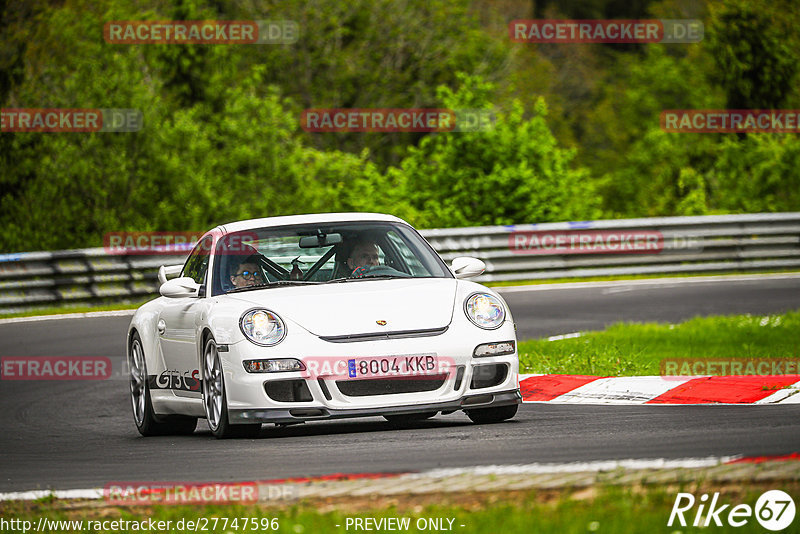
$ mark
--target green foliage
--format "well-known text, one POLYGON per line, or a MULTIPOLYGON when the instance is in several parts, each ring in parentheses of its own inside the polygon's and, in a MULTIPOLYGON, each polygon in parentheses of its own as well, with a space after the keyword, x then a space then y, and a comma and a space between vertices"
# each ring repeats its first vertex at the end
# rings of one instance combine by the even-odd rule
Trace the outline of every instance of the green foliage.
POLYGON ((627 61, 618 67, 618 81, 609 88, 591 121, 598 159, 593 168, 605 174, 599 186, 608 217, 677 215, 706 212, 695 204, 701 196, 697 179, 687 189, 691 165, 709 160, 713 153, 714 134, 664 133, 660 128, 659 119, 662 111, 668 109, 706 109, 718 107, 719 95, 712 90, 702 65, 703 57, 692 51, 688 58, 675 55, 664 45, 647 45, 642 59, 627 61), (682 200, 694 190, 693 201, 682 200))
MULTIPOLYGON (((467 2, 459 0, 437 0, 433 2, 386 0, 365 0, 306 2, 287 2, 283 0, 269 1, 225 7, 224 18, 239 19, 289 19, 297 21, 301 28, 300 40, 292 46, 261 46, 248 48, 242 63, 267 65, 267 79, 276 85, 301 108, 345 107, 350 108, 422 108, 435 106, 437 86, 456 86, 456 74, 461 71, 477 74, 490 79, 499 75, 509 52, 506 39, 491 36, 482 28, 467 2)), ((322 150, 340 150, 358 155, 367 149, 371 159, 382 168, 399 162, 405 156, 405 147, 419 140, 419 134, 397 133, 386 135, 354 133, 310 134, 312 146, 322 150)))
POLYGON ((800 204, 800 175, 797 171, 800 166, 800 139, 794 134, 762 134, 749 136, 742 141, 730 138, 725 139, 719 148, 719 154, 709 174, 709 180, 713 180, 717 191, 725 193, 713 195, 719 199, 717 209, 729 212, 775 212, 796 210, 800 204))
POLYGON ((712 14, 709 31, 709 48, 717 63, 715 77, 725 91, 727 107, 731 109, 769 109, 781 107, 796 75, 798 57, 795 51, 799 42, 790 30, 792 21, 785 16, 793 7, 793 2, 754 2, 750 0, 727 0, 718 5, 712 4, 712 14))
POLYGON ((664 133, 658 121, 664 109, 718 109, 726 107, 800 107, 800 90, 795 82, 800 14, 789 0, 726 0, 706 6, 666 0, 629 5, 611 0, 595 0, 585 5, 536 2, 536 10, 611 17, 705 18, 706 40, 695 45, 529 45, 508 42, 506 21, 531 16, 530 2, 356 0, 349 2, 218 2, 207 0, 152 0, 136 3, 119 0, 0 1, 0 105, 5 108, 136 108, 144 113, 144 128, 138 133, 0 133, 0 251, 98 246, 107 231, 200 230, 235 219, 308 212, 353 211, 391 212, 423 227, 504 224, 600 218, 800 209, 800 142, 795 134, 752 135, 664 133), (302 30, 298 42, 292 45, 114 45, 104 42, 102 31, 105 21, 145 19, 295 20, 302 30), (440 133, 306 133, 299 128, 299 113, 308 107, 436 107, 490 109, 497 115, 496 127, 487 131, 440 133))
POLYGON ((590 122, 599 158, 591 168, 604 174, 598 187, 608 217, 683 215, 729 212, 793 211, 800 208, 797 173, 790 170, 800 156, 800 147, 794 134, 759 133, 755 134, 665 133, 660 129, 659 118, 662 111, 674 109, 772 108, 793 100, 795 63, 792 48, 798 37, 786 28, 786 20, 800 20, 797 13, 784 4, 777 8, 764 2, 743 3, 738 0, 727 0, 713 5, 711 20, 706 26, 706 41, 685 51, 675 51, 674 46, 648 45, 641 59, 629 58, 617 67, 619 82, 606 88, 607 93, 590 122))
MULTIPOLYGON (((417 147, 412 147, 400 170, 392 169, 390 175, 402 172, 408 179, 411 202, 424 217, 422 224, 436 227, 510 224, 525 220, 555 220, 590 218, 596 214, 587 171, 570 166, 576 151, 559 147, 545 122, 546 106, 543 100, 538 100, 534 117, 525 118, 522 104, 515 100, 510 111, 497 113, 497 125, 487 131, 432 135, 423 139, 417 147)), ((455 91, 442 87, 439 93, 442 106, 449 109, 488 109, 492 86, 474 77, 462 76, 460 89, 455 91)))

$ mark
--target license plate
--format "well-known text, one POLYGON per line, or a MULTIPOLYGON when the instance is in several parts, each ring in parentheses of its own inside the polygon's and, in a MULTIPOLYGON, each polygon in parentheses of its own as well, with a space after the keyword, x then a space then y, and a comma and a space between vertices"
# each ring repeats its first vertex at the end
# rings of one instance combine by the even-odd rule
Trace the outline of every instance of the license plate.
POLYGON ((362 378, 427 375, 436 374, 440 372, 438 359, 436 355, 426 354, 427 355, 394 356, 367 358, 355 358, 347 360, 348 378, 362 378))

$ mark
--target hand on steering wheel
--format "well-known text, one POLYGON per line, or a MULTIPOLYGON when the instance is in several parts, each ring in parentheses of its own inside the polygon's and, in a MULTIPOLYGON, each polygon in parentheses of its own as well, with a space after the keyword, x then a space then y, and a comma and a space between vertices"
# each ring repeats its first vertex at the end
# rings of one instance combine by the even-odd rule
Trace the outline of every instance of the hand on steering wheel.
POLYGON ((353 270, 350 276, 353 278, 362 278, 374 276, 376 277, 383 276, 388 276, 401 277, 403 278, 412 276, 407 273, 401 272, 394 268, 387 265, 377 265, 375 266, 360 266, 353 270))
POLYGON ((369 267, 367 266, 359 266, 353 270, 350 276, 353 278, 362 278, 368 271, 369 273, 369 267))

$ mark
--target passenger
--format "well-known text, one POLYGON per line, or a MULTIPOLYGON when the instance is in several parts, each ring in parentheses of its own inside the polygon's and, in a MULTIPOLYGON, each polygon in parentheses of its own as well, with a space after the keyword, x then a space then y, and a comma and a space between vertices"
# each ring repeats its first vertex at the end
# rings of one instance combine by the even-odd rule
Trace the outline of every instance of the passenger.
POLYGON ((259 263, 257 255, 251 255, 244 258, 238 265, 235 261, 231 263, 229 273, 231 282, 236 288, 243 287, 249 287, 264 284, 264 276, 259 263))

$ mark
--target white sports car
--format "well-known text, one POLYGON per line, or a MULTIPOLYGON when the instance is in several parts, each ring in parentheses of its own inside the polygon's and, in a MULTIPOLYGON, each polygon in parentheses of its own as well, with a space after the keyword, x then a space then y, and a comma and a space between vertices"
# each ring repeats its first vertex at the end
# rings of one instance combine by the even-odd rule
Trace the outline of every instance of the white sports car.
POLYGON ((206 418, 215 437, 254 436, 263 423, 289 424, 348 417, 381 416, 394 423, 405 423, 462 410, 475 422, 497 422, 514 417, 521 399, 518 381, 518 358, 514 324, 504 300, 491 289, 463 279, 484 272, 483 261, 460 256, 448 267, 423 237, 406 222, 389 215, 354 213, 277 217, 237 222, 213 228, 200 239, 183 266, 160 267, 160 297, 141 306, 132 318, 127 337, 131 395, 135 424, 142 435, 194 432, 198 418, 206 418))

